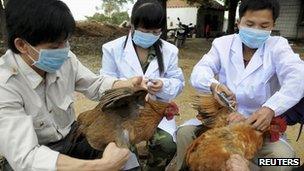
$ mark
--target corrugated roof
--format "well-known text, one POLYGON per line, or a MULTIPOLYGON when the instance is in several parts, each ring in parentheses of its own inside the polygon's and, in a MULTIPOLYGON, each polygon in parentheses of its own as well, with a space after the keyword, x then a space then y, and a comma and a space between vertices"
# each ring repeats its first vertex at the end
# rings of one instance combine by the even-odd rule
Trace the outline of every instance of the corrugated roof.
POLYGON ((186 0, 168 0, 167 3, 167 8, 184 8, 189 7, 187 8, 191 7, 189 8, 193 7, 194 9, 195 7, 199 7, 201 5, 195 4, 197 5, 193 4, 193 5, 188 4, 186 0))
POLYGON ((212 1, 210 1, 202 6, 206 7, 204 8, 209 8, 219 10, 224 10, 222 11, 226 10, 225 7, 218 2, 214 0, 212 1))
POLYGON ((199 4, 193 4, 191 5, 187 3, 187 0, 168 0, 167 3, 167 8, 189 8, 194 7, 192 8, 203 6, 204 8, 208 8, 220 10, 225 10, 225 7, 216 1, 214 0, 212 2, 212 0, 208 2, 203 5, 199 4))

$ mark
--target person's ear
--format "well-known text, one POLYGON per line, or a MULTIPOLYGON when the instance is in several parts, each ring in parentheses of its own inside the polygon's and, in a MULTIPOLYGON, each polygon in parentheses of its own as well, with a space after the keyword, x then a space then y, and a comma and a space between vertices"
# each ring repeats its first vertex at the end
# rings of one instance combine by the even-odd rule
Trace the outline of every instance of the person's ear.
POLYGON ((20 38, 15 38, 14 43, 15 46, 18 51, 22 54, 26 54, 28 51, 28 46, 25 42, 25 41, 20 38))
POLYGON ((237 19, 236 21, 238 29, 239 28, 240 28, 241 19, 237 19))
POLYGON ((274 23, 276 22, 273 22, 270 27, 270 31, 274 30, 276 24, 274 23))

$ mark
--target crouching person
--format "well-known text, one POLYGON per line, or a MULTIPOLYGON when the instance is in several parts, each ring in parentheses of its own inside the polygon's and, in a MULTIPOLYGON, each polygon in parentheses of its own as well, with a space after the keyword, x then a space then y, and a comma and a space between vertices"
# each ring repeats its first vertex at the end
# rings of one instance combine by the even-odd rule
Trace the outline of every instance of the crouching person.
MULTIPOLYGON (((293 51, 285 38, 278 36, 270 36, 271 31, 279 14, 279 4, 277 0, 243 0, 239 8, 240 20, 238 24, 239 29, 239 33, 222 37, 215 39, 210 50, 199 62, 194 68, 191 77, 191 83, 197 90, 205 92, 212 92, 215 98, 221 103, 216 92, 220 93, 224 92, 233 103, 237 102, 237 112, 241 114, 234 113, 229 116, 228 120, 232 122, 244 120, 258 130, 263 131, 268 129, 273 118, 279 116, 298 103, 303 96, 304 91, 303 78, 303 61, 293 51), (218 75, 219 80, 214 79, 215 75, 218 75)), ((291 158, 295 157, 295 152, 286 140, 286 137, 282 136, 277 141, 272 142, 269 137, 264 138, 264 143, 262 148, 258 153, 256 158, 291 158)), ((194 131, 198 128, 195 126, 186 126, 180 128, 177 133, 177 163, 178 169, 182 169, 187 146, 191 143, 195 136, 194 131)), ((274 166, 270 167, 262 167, 261 170, 290 170, 290 167, 282 166, 274 166)))
POLYGON ((92 100, 98 100, 103 92, 108 89, 129 86, 137 86, 141 84, 142 78, 137 76, 123 82, 105 75, 97 76, 81 64, 74 54, 70 50, 68 40, 75 27, 75 22, 66 4, 58 0, 9 0, 6 7, 6 15, 9 49, 0 59, 0 152, 8 162, 4 165, 5 170, 15 170, 19 171, 26 170, 36 171, 47 170, 118 170, 122 168, 128 159, 130 150, 117 147, 114 143, 110 143, 104 150, 103 155, 99 157, 100 153, 89 146, 87 142, 79 142, 75 144, 68 143, 67 137, 72 134, 75 127, 75 114, 73 106, 73 94, 76 90, 92 100), (96 160, 82 160, 97 158, 96 160))
MULTIPOLYGON (((127 79, 136 76, 142 76, 147 79, 147 85, 149 93, 149 98, 163 102, 170 102, 180 94, 184 86, 184 77, 181 69, 178 65, 178 49, 173 45, 160 38, 163 26, 166 24, 166 18, 165 11, 157 0, 137 0, 133 7, 131 18, 131 28, 129 34, 123 37, 114 40, 103 45, 102 49, 103 53, 102 60, 102 69, 99 71, 103 74, 123 79, 127 79)), ((147 166, 142 169, 146 170, 163 170, 173 157, 176 151, 175 137, 176 125, 175 118, 168 119, 164 117, 159 124, 155 133, 149 141, 148 147, 149 155, 147 166)))

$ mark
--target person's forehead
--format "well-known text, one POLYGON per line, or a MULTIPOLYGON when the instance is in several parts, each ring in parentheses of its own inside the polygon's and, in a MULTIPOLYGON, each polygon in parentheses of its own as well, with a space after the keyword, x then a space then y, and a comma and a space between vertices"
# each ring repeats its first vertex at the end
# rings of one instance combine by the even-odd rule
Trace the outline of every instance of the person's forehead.
POLYGON ((246 19, 246 20, 263 22, 274 22, 273 17, 273 15, 272 10, 266 9, 262 9, 264 10, 250 10, 246 11, 243 17, 242 18, 246 19))

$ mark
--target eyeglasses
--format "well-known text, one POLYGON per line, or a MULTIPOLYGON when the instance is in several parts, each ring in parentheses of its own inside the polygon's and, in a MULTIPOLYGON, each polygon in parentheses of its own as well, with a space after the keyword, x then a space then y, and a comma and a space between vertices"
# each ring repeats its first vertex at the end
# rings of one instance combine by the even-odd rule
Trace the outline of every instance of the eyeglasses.
POLYGON ((146 30, 141 28, 136 30, 143 32, 144 33, 150 33, 156 36, 160 36, 162 33, 162 31, 148 30, 146 30))

